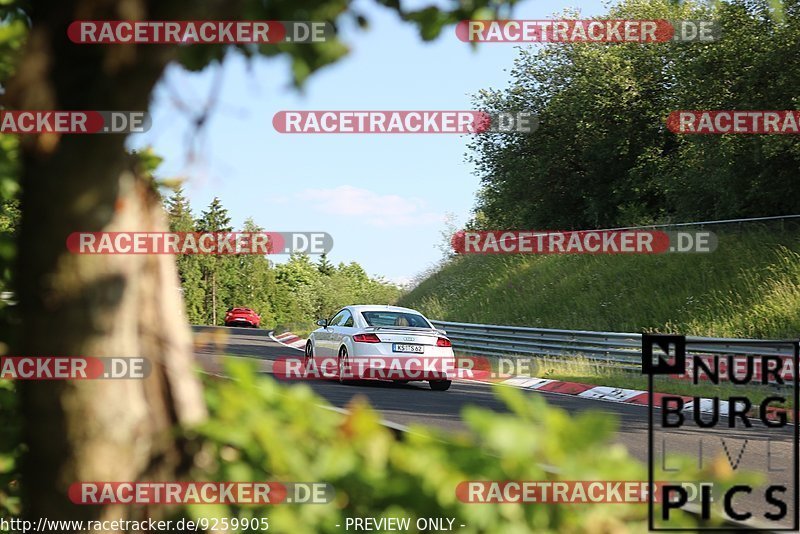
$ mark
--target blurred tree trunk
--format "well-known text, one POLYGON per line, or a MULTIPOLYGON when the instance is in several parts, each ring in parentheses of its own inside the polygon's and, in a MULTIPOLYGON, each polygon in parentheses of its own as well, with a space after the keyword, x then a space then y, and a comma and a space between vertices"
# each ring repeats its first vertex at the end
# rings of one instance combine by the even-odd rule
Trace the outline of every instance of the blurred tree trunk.
MULTIPOLYGON (((46 134, 23 139, 23 210, 18 259, 19 301, 24 324, 19 355, 77 355, 107 357, 146 357, 153 367, 146 380, 47 381, 22 383, 22 406, 29 449, 22 470, 27 516, 69 519, 117 519, 130 517, 130 508, 72 505, 66 496, 70 483, 82 481, 126 481, 174 478, 186 456, 171 432, 176 424, 200 421, 206 416, 201 387, 195 373, 191 337, 180 298, 173 256, 70 255, 65 246, 67 236, 73 231, 166 231, 167 223, 152 185, 140 175, 125 150, 123 135, 68 135, 46 134)), ((25 53, 7 97, 16 109, 117 110, 148 110, 150 93, 176 48, 171 46, 77 45, 68 41, 66 28, 74 19, 188 19, 166 9, 184 9, 183 2, 132 0, 64 0, 37 3, 25 53)))

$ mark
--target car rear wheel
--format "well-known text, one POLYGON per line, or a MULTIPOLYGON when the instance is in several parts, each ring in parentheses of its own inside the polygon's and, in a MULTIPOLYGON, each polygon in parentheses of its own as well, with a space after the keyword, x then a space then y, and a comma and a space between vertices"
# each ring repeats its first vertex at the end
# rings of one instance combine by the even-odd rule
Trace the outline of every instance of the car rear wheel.
POLYGON ((344 378, 342 377, 348 376, 352 376, 352 372, 346 347, 342 346, 340 349, 338 355, 338 370, 339 368, 338 376, 339 382, 343 384, 349 384, 353 382, 353 380, 344 378))
POLYGON ((305 348, 305 357, 306 363, 307 365, 309 361, 313 360, 313 346, 311 341, 309 340, 306 345, 305 348))
POLYGON ((438 391, 445 391, 449 389, 451 385, 451 380, 438 380, 436 381, 431 381, 429 382, 431 390, 438 391))

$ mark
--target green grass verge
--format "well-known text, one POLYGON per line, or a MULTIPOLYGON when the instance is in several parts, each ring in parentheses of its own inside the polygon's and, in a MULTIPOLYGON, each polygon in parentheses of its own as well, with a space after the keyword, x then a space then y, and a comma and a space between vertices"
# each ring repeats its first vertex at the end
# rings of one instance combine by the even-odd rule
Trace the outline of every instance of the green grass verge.
MULTIPOLYGON (((610 366, 600 366, 588 359, 578 357, 568 360, 547 360, 538 362, 537 377, 572 382, 647 391, 648 381, 646 376, 610 366)), ((694 385, 689 381, 660 376, 654 378, 653 388, 655 392, 695 397, 718 397, 723 401, 732 396, 747 396, 755 406, 768 396, 783 395, 788 401, 778 407, 793 407, 791 389, 765 385, 746 386, 723 383, 716 385, 709 383, 694 385)))
POLYGON ((716 252, 705 254, 619 255, 560 255, 542 256, 520 255, 469 255, 455 258, 400 299, 400 305, 416 308, 434 319, 468 322, 589 330, 671 332, 692 335, 757 338, 796 338, 800 333, 800 231, 761 229, 734 232, 718 230, 719 245, 716 252))

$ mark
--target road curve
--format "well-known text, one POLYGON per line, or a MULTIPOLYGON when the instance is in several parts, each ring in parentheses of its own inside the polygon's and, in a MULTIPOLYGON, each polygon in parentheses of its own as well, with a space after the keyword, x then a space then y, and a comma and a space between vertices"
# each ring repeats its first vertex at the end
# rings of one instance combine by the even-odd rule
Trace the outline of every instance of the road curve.
MULTIPOLYGON (((507 411, 502 403, 495 398, 489 385, 471 382, 455 382, 447 392, 432 392, 426 383, 414 383, 402 385, 373 381, 364 381, 354 385, 343 385, 333 381, 308 381, 315 392, 334 406, 344 409, 355 396, 365 397, 386 420, 405 425, 413 423, 432 425, 441 429, 453 431, 466 430, 460 415, 465 406, 474 405, 500 412, 507 411)), ((718 438, 723 438, 732 456, 738 454, 745 440, 750 438, 749 447, 741 457, 740 469, 765 472, 768 465, 785 470, 770 476, 771 481, 779 480, 792 489, 792 460, 793 426, 785 427, 773 435, 769 451, 764 447, 754 447, 752 439, 755 429, 761 422, 753 421, 754 428, 742 433, 739 429, 715 428, 712 434, 689 428, 683 428, 669 437, 669 452, 698 457, 698 441, 703 437, 705 458, 709 461, 723 451, 718 438)), ((240 328, 194 327, 197 358, 207 370, 219 370, 224 357, 244 357, 256 359, 262 372, 271 373, 273 361, 281 357, 297 357, 301 352, 272 341, 266 331, 240 328)), ((605 412, 615 416, 621 421, 614 440, 626 446, 633 456, 646 463, 648 458, 648 411, 646 407, 622 403, 603 402, 574 396, 527 390, 526 394, 542 396, 550 404, 574 414, 589 410, 605 412)), ((744 509, 748 504, 755 515, 774 510, 772 506, 765 504, 761 495, 754 495, 750 498, 745 496, 737 497, 744 509)), ((794 508, 790 502, 788 518, 793 517, 794 508)), ((786 501, 791 501, 789 492, 786 501)))

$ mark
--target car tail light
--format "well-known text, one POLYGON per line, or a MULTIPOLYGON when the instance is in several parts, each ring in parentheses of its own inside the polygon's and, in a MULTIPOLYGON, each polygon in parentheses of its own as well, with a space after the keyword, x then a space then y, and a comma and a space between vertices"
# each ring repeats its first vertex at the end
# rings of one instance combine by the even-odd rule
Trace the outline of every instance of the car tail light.
POLYGON ((437 339, 436 346, 439 347, 451 347, 452 345, 450 340, 446 338, 440 337, 437 339))
POLYGON ((358 334, 353 336, 353 341, 357 342, 366 343, 380 343, 381 341, 376 334, 358 334))

